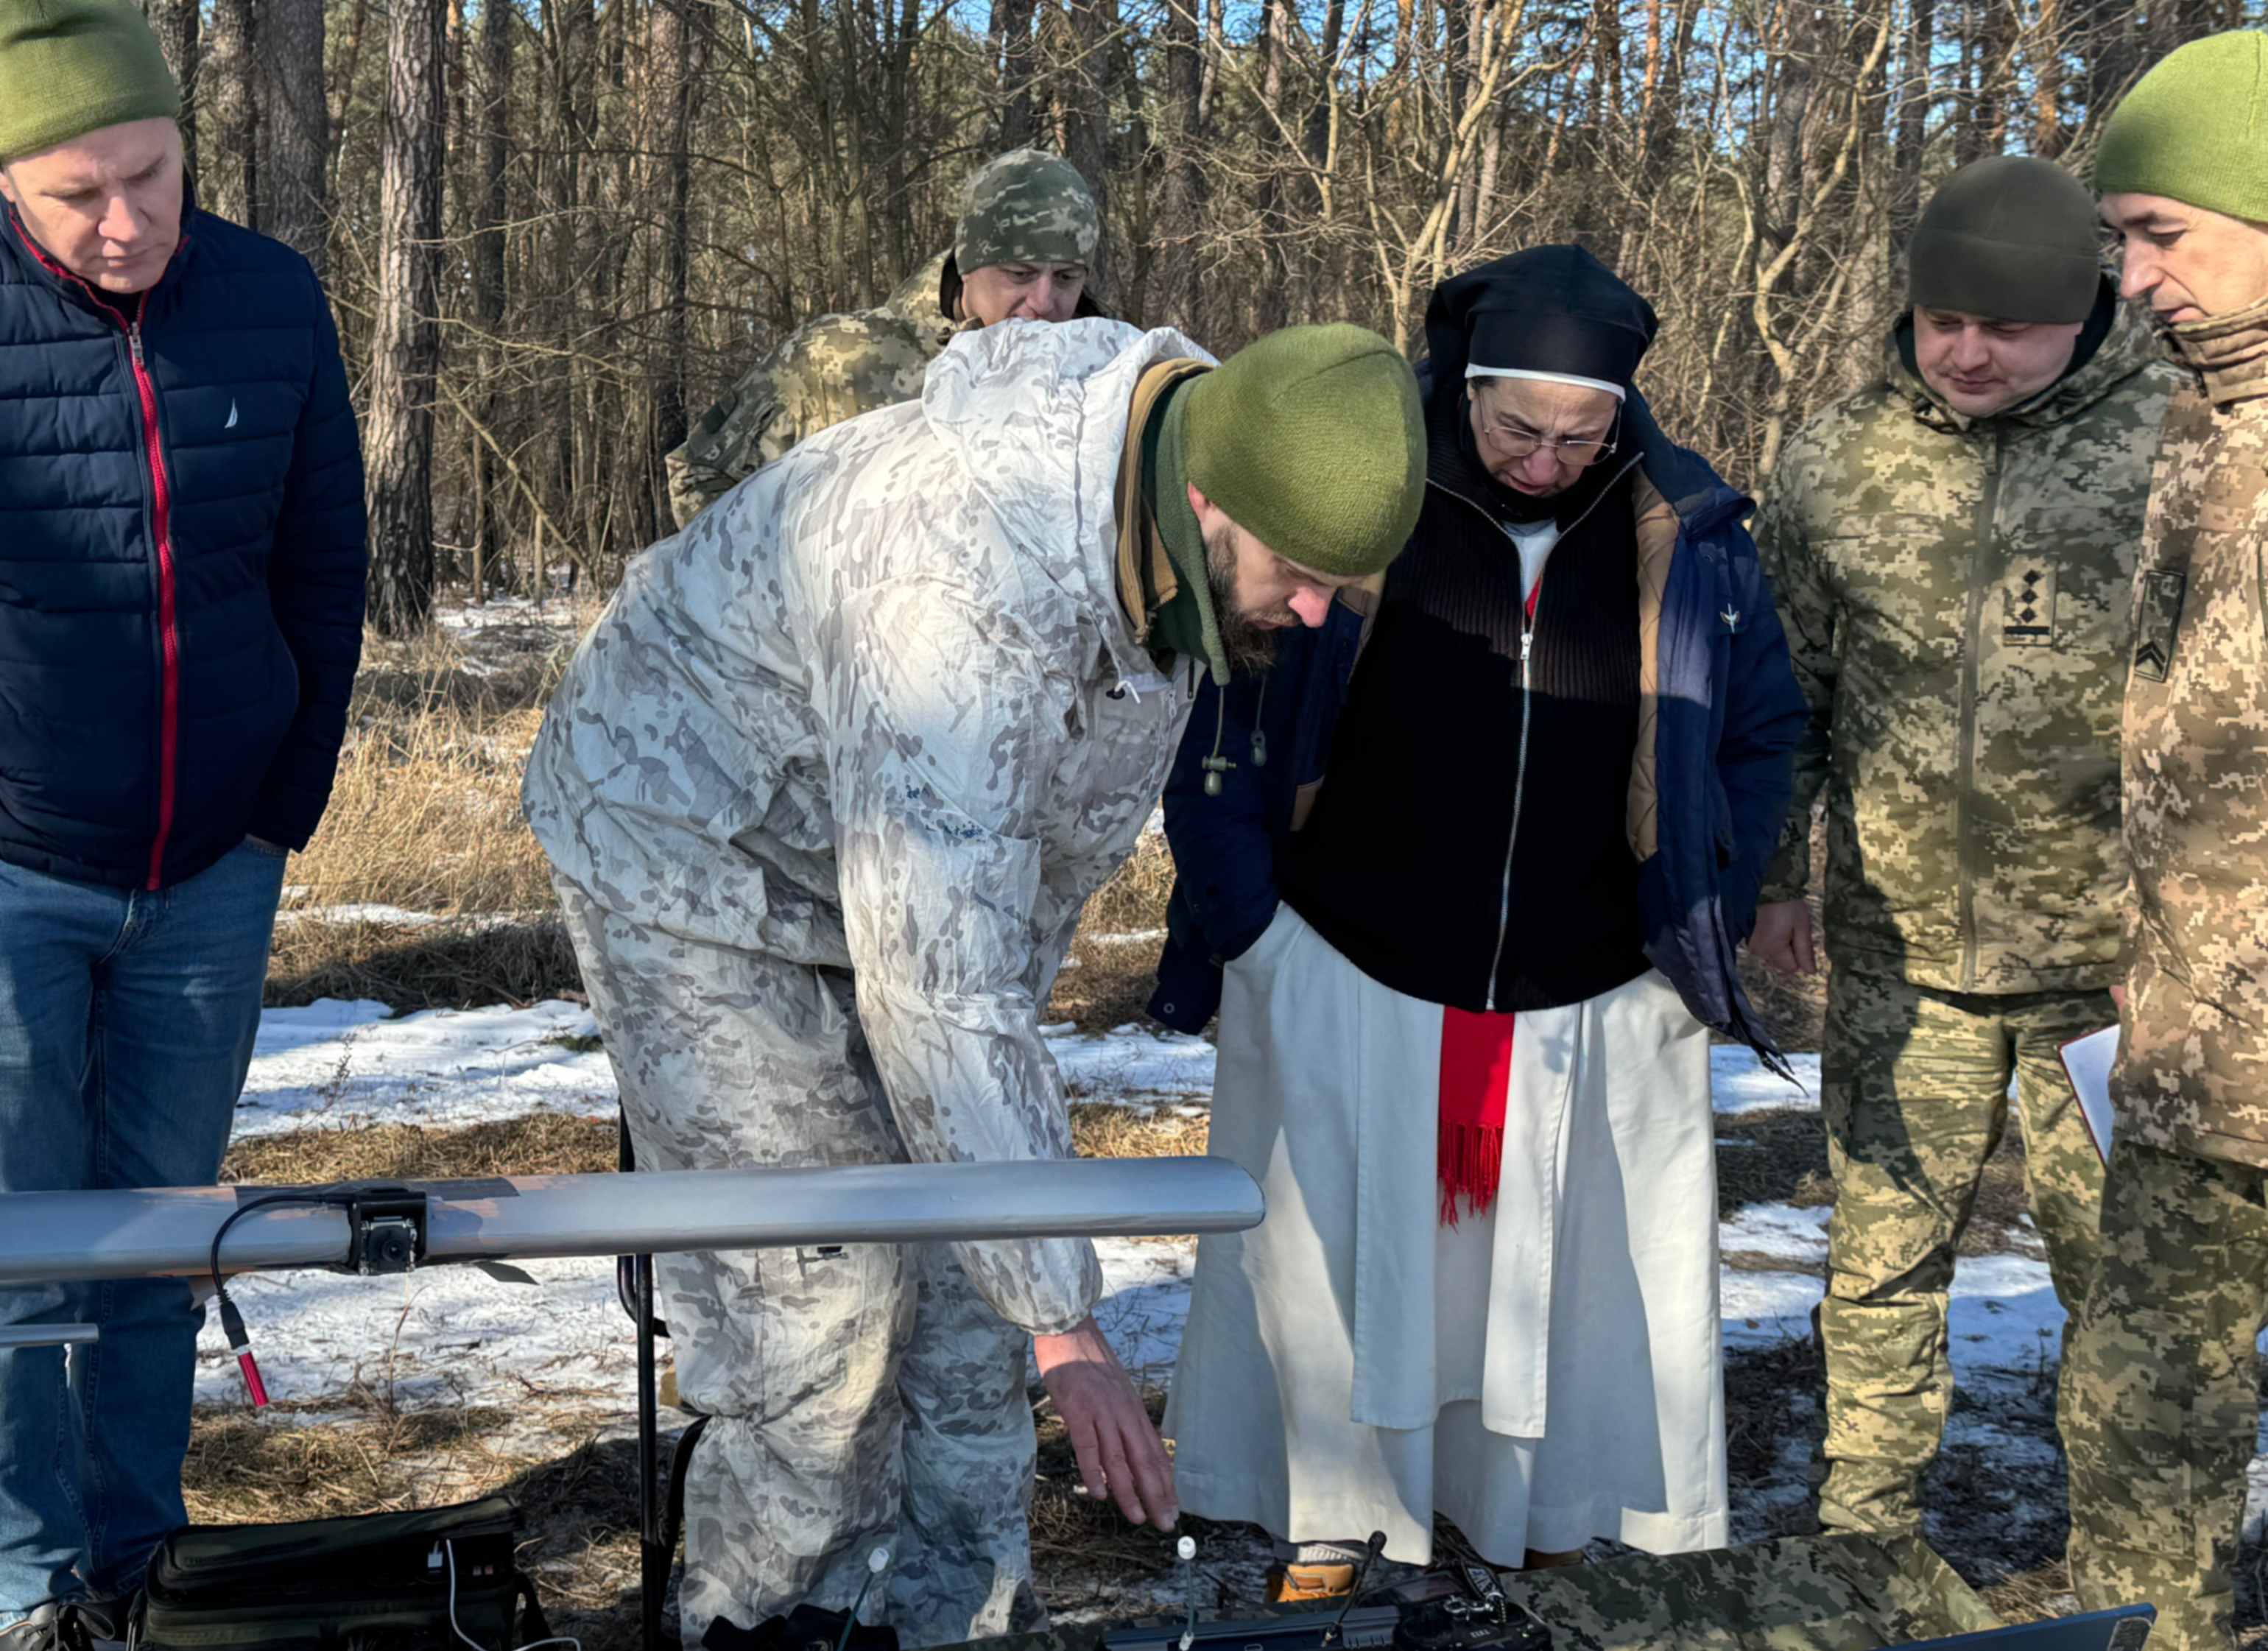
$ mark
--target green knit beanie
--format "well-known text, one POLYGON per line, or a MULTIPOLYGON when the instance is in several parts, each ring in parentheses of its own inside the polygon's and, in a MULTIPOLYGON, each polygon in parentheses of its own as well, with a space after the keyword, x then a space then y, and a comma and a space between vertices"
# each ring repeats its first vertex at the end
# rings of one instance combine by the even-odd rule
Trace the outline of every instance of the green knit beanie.
POLYGON ((1932 196, 1913 233, 1909 253, 1911 302, 1918 308, 1954 311, 2008 322, 2066 324, 2088 321, 2102 292, 2101 230, 2094 200, 2082 184, 2054 163, 2031 157, 1996 156, 1974 161, 1951 174, 1932 196))
POLYGON ((1289 328, 1263 336, 1186 389, 1189 480, 1231 518, 1274 552, 1313 571, 1351 578, 1374 573, 1388 564, 1410 536, 1422 503, 1426 459, 1423 420, 1415 373, 1388 340, 1361 327, 1338 324, 1289 328))
POLYGON ((151 118, 177 118, 181 108, 179 90, 155 35, 134 0, 0 0, 0 162, 36 154, 107 126, 151 118))
POLYGON ((2163 196, 2231 217, 2268 223, 2268 33, 2239 30, 2211 36, 2179 48, 2151 69, 2117 107, 2102 133, 2094 171, 2098 195, 2136 193, 2163 196))

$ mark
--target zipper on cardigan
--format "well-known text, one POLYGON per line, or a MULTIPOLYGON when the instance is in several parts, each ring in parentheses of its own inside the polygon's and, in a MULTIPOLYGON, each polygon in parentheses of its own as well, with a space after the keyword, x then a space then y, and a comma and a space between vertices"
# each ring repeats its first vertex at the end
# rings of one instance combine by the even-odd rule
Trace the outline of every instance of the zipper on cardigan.
MULTIPOLYGON (((1539 574, 1533 601, 1523 604, 1521 658, 1521 719, 1516 761, 1513 821, 1507 842, 1500 897, 1499 929, 1491 966, 1484 1012, 1495 1013, 1504 946, 1508 936, 1513 854, 1524 792, 1525 772, 1532 707, 1530 667, 1535 610, 1540 602, 1542 579, 1539 574)), ((1577 517, 1561 528, 1560 539, 1573 532, 1643 460, 1643 452, 1632 454, 1577 517)), ((1491 512, 1471 498, 1430 476, 1425 484, 1470 509, 1500 534, 1504 527, 1491 512)))
MULTIPOLYGON (((1535 607, 1530 604, 1523 612, 1521 650, 1521 731, 1517 748, 1512 822, 1507 841, 1501 890, 1499 928, 1491 962, 1489 989, 1484 1006, 1485 1012, 1496 1012, 1503 950, 1508 938, 1513 859, 1523 800, 1525 775, 1532 710, 1530 694, 1535 607)), ((1542 582, 1539 576, 1536 594, 1540 598, 1542 582)))

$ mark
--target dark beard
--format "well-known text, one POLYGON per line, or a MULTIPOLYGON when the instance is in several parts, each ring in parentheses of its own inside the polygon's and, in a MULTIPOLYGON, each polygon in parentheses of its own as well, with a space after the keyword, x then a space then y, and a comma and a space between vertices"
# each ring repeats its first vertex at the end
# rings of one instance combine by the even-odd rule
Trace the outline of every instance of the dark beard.
POLYGON ((1263 673, 1273 666, 1275 656, 1274 630, 1257 624, 1241 611, 1235 589, 1236 559, 1233 527, 1225 523, 1205 540, 1208 586, 1226 661, 1233 673, 1263 673))

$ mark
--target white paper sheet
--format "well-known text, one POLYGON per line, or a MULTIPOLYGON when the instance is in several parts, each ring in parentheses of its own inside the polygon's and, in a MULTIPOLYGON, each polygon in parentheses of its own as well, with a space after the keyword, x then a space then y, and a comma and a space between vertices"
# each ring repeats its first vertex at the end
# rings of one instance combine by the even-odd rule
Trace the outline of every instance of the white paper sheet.
POLYGON ((2120 1028, 2115 1025, 2065 1043, 2058 1051, 2069 1081, 2080 1107, 2082 1117, 2099 1155, 2107 1162, 2113 1135, 2113 1110, 2108 1085, 2118 1050, 2120 1028))

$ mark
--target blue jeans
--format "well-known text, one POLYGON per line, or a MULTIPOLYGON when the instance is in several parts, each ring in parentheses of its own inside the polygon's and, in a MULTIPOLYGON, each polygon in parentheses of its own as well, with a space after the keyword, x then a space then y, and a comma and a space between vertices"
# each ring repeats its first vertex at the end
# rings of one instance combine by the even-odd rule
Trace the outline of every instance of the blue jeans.
MULTIPOLYGON (((200 875, 161 892, 129 891, 61 881, 0 862, 0 1191, 210 1184, 216 1179, 251 1057, 284 859, 280 851, 247 842, 200 875)), ((113 1594, 134 1585, 157 1542, 186 1520, 179 1477, 188 1439, 195 1341, 203 1316, 180 1279, 0 1288, 0 1324, 92 1322, 101 1332, 94 1346, 0 1352, 0 1625, 52 1598, 113 1594)))

